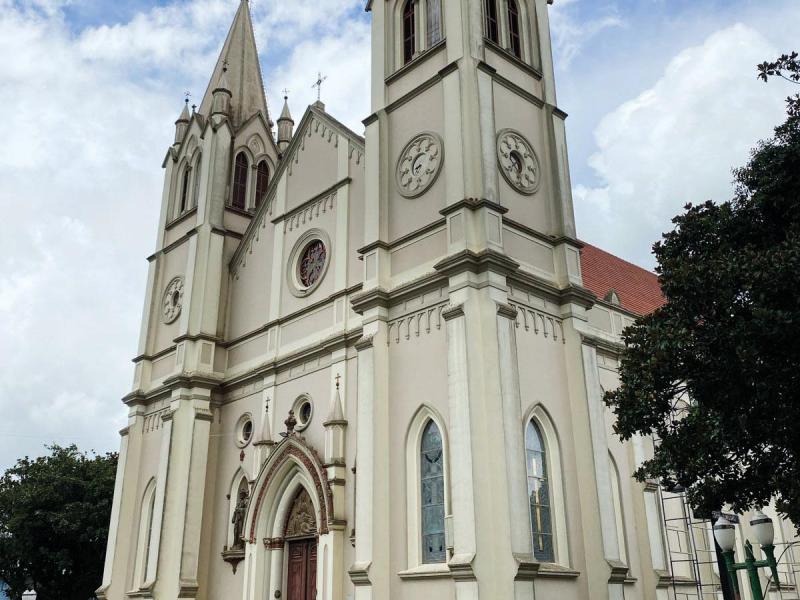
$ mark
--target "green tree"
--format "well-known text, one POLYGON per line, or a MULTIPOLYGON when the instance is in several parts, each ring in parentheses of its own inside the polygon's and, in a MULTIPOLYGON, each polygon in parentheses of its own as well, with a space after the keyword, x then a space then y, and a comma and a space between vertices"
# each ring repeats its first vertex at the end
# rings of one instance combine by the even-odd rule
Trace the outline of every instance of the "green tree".
POLYGON ((775 137, 756 146, 746 167, 735 171, 735 199, 721 204, 688 205, 684 213, 674 219, 675 228, 653 247, 667 304, 624 332, 625 350, 621 359, 621 387, 605 396, 616 417, 615 431, 624 441, 635 435, 653 435, 658 441, 654 456, 635 473, 638 480, 657 479, 666 487, 684 486, 697 513, 707 515, 729 503, 738 512, 766 505, 775 498, 779 511, 800 525, 800 394, 800 117, 791 114, 786 122, 775 130, 775 137))
MULTIPOLYGON (((789 54, 784 54, 774 61, 766 61, 758 66, 758 78, 767 83, 771 77, 778 77, 795 84, 800 85, 800 56, 796 51, 789 54)), ((787 98, 788 111, 791 116, 800 117, 800 94, 787 98)))
POLYGON ((75 446, 65 447, 51 446, 49 455, 34 459, 22 458, 0 478, 0 578, 10 586, 9 595, 17 600, 30 585, 34 586, 40 600, 89 600, 101 583, 113 494, 117 460, 117 454, 89 455, 80 452, 75 446))

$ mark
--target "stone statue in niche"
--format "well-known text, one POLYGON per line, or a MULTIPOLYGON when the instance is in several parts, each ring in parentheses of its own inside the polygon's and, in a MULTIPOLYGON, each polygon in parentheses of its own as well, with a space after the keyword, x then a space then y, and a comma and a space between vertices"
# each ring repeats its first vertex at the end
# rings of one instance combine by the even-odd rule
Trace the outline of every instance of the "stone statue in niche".
POLYGON ((232 549, 240 549, 244 548, 244 542, 243 537, 244 525, 248 504, 248 494, 246 490, 241 490, 239 493, 239 499, 233 514, 232 522, 234 527, 234 532, 232 549))

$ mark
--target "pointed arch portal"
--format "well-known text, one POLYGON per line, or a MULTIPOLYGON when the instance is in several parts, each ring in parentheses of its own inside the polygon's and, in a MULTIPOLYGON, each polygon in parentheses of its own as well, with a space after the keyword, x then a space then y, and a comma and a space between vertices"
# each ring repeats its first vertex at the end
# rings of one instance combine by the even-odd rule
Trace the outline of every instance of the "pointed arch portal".
POLYGON ((332 599, 334 590, 341 587, 341 575, 344 571, 344 543, 346 523, 336 517, 344 514, 343 498, 337 501, 327 471, 315 450, 299 435, 291 434, 276 446, 263 465, 255 483, 245 523, 246 550, 245 555, 245 600, 280 597, 286 600, 321 600, 332 599))

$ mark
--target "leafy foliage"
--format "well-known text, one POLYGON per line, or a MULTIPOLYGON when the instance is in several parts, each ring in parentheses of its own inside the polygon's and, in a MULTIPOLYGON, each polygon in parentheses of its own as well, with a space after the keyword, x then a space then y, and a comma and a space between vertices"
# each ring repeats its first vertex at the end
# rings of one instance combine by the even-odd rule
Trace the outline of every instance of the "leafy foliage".
POLYGON ((90 456, 81 452, 74 446, 67 447, 51 446, 49 455, 35 459, 22 458, 0 478, 0 579, 8 582, 10 598, 17 599, 33 584, 40 600, 89 600, 101 583, 106 543, 112 503, 117 460, 116 454, 90 456))
MULTIPOLYGON (((772 77, 779 77, 796 84, 800 85, 800 60, 797 51, 790 54, 783 54, 776 60, 772 62, 764 62, 758 66, 758 78, 766 82, 772 77)), ((800 94, 787 98, 788 111, 791 117, 800 117, 800 94)))
POLYGON ((675 228, 653 247, 667 304, 625 331, 626 348, 621 361, 621 386, 605 396, 617 419, 615 429, 623 440, 636 435, 654 435, 658 441, 654 456, 635 473, 638 480, 656 479, 669 489, 677 484, 687 489, 691 503, 701 515, 730 504, 738 513, 776 500, 779 511, 800 525, 800 438, 795 427, 800 420, 800 172, 800 117, 790 115, 786 123, 776 129, 774 139, 758 144, 747 166, 735 171, 735 199, 722 204, 687 205, 684 213, 674 219, 675 228))

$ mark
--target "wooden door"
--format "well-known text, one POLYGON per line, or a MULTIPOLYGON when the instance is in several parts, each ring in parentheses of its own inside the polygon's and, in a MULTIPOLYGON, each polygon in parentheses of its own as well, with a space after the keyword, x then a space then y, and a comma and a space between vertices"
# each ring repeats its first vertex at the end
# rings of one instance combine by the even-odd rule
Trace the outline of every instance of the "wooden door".
POLYGON ((317 547, 317 542, 314 538, 310 540, 302 540, 289 542, 289 553, 287 587, 287 600, 316 600, 317 547))

